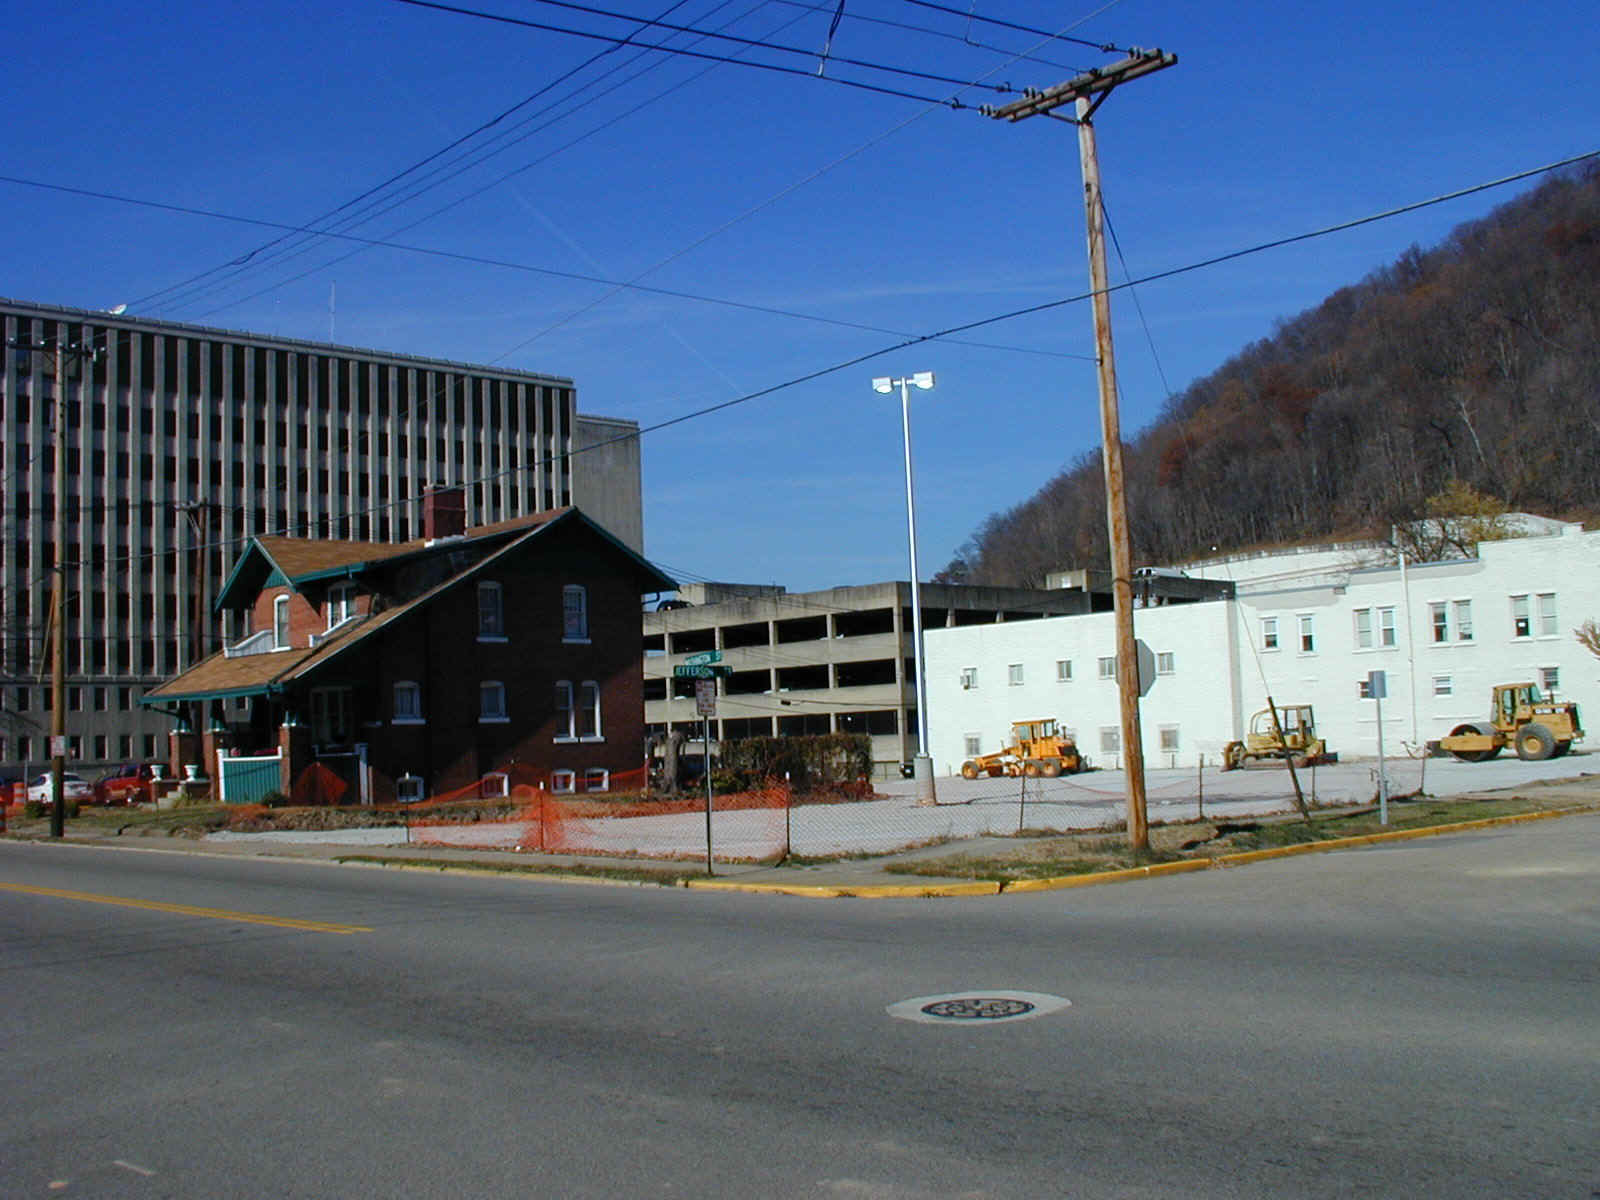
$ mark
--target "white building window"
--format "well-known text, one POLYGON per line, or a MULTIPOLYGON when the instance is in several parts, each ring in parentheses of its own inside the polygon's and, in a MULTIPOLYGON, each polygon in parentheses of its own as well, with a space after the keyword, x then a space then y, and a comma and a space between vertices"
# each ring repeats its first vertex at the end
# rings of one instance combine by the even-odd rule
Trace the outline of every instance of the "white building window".
POLYGON ((571 793, 575 791, 575 783, 576 777, 574 771, 567 769, 558 769, 552 771, 550 779, 551 783, 551 791, 555 793, 571 793))
POLYGON ((1066 659, 1056 661, 1056 678, 1058 682, 1068 682, 1072 680, 1072 665, 1071 660, 1066 659))
POLYGON ((602 740, 600 688, 596 681, 585 681, 580 684, 578 694, 577 725, 577 735, 582 740, 602 740))
POLYGON ((1098 678, 1102 680, 1115 680, 1117 676, 1117 665, 1115 656, 1102 656, 1097 659, 1098 678))
POLYGON ((970 690, 978 688, 978 672, 975 666, 963 667, 960 674, 960 685, 963 690, 970 690))
POLYGON ((1511 610, 1514 638, 1526 638, 1531 636, 1532 631, 1530 605, 1530 597, 1526 594, 1511 596, 1511 610))
POLYGON ((477 584, 478 618, 478 640, 504 641, 505 637, 503 591, 500 582, 484 581, 477 584))
POLYGON ((1019 686, 1023 684, 1024 677, 1023 664, 1019 663, 1013 663, 1008 665, 1008 686, 1019 686))
POLYGON ((1437 697, 1444 697, 1453 695, 1453 677, 1449 675, 1439 675, 1432 678, 1432 694, 1437 697))
POLYGON ((1431 602, 1429 607, 1432 642, 1436 644, 1443 644, 1449 641, 1449 610, 1447 604, 1443 602, 1431 602))
POLYGON ((273 600, 273 644, 276 649, 288 648, 290 644, 290 598, 286 595, 280 595, 273 600))
POLYGON ((1452 607, 1456 625, 1456 640, 1464 642, 1473 641, 1473 628, 1471 604, 1471 600, 1458 600, 1453 602, 1452 607))
POLYGON ((1262 617, 1261 622, 1261 641, 1263 650, 1275 651, 1279 649, 1278 617, 1262 617))
POLYGON ((330 631, 355 615, 354 601, 356 592, 355 585, 350 583, 338 583, 329 588, 325 606, 326 612, 326 628, 330 631))
POLYGON ((1175 675, 1175 652, 1159 652, 1156 657, 1157 675, 1175 675))
POLYGON ((1310 654, 1315 652, 1314 614, 1300 614, 1298 618, 1299 638, 1299 648, 1301 653, 1310 654))
POLYGON ((1159 747, 1162 752, 1171 753, 1177 753, 1180 748, 1179 727, 1175 725, 1164 725, 1159 728, 1159 747))
POLYGON ((1540 668, 1540 685, 1547 698, 1552 697, 1559 686, 1559 668, 1553 666, 1540 668))
POLYGON ((591 767, 585 769, 583 785, 585 792, 605 792, 609 790, 609 772, 606 768, 591 767))
POLYGON ((505 723, 509 721, 504 684, 499 681, 483 681, 480 685, 480 723, 505 723))
POLYGON ((396 782, 396 798, 399 803, 418 803, 426 798, 423 778, 413 775, 407 774, 401 776, 396 782))
POLYGON ((1101 753, 1109 754, 1120 752, 1120 728, 1115 726, 1100 727, 1099 733, 1101 753))
POLYGON ((1397 643, 1397 633, 1395 613, 1395 608, 1391 606, 1377 608, 1378 628, 1378 642, 1381 647, 1394 647, 1397 643))
POLYGON ((1538 630, 1539 636, 1554 636, 1558 633, 1557 624, 1556 597, 1554 593, 1542 593, 1537 596, 1538 630))
POLYGON ((1369 649, 1373 647, 1372 609, 1368 608, 1360 608, 1353 611, 1355 631, 1355 644, 1357 649, 1369 649))
POLYGON ((571 681, 561 680, 555 684, 556 729, 555 741, 602 740, 600 687, 596 681, 584 681, 575 688, 571 681))
POLYGON ((509 778, 504 772, 493 772, 484 776, 480 782, 480 798, 501 798, 509 796, 509 778))
POLYGON ((423 722, 420 684, 414 681, 397 681, 393 688, 393 724, 419 724, 423 722))
POLYGON ((569 642, 587 642, 589 638, 589 619, 586 587, 579 585, 566 585, 563 589, 563 640, 569 642))
POLYGON ((964 756, 968 758, 977 757, 982 753, 981 746, 981 735, 976 733, 966 733, 964 737, 964 756))

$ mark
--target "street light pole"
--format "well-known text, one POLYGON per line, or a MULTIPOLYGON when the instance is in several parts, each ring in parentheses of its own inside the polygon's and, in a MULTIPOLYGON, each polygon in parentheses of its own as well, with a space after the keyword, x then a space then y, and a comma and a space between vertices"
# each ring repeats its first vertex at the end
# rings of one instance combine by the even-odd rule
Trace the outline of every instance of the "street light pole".
POLYGON ((909 412, 909 390, 913 386, 921 390, 931 390, 935 385, 935 374, 930 371, 896 379, 885 377, 873 378, 872 385, 876 393, 887 394, 898 386, 901 398, 909 550, 910 588, 913 630, 914 669, 916 678, 918 750, 913 769, 918 804, 932 805, 937 802, 928 742, 928 717, 927 690, 916 531, 914 477, 909 412))

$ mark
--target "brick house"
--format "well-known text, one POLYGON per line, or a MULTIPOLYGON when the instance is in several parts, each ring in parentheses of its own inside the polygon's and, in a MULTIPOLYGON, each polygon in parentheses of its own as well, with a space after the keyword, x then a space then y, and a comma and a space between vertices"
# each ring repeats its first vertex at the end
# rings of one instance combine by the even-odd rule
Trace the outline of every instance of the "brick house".
POLYGON ((238 614, 245 637, 154 689, 142 701, 173 716, 172 769, 200 763, 228 800, 250 799, 271 787, 300 799, 380 802, 416 799, 479 786, 486 776, 564 791, 603 791, 644 765, 640 596, 673 588, 673 581, 572 507, 468 529, 459 488, 425 495, 423 539, 401 544, 259 536, 251 539, 220 592, 216 608, 238 614))

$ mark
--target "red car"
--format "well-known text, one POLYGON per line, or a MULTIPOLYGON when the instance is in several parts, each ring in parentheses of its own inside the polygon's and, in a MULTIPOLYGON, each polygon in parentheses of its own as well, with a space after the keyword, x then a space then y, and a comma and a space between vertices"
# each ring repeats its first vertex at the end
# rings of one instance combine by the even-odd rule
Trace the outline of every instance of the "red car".
POLYGON ((150 764, 130 763, 115 768, 103 775, 93 785, 95 803, 110 805, 147 802, 153 799, 151 783, 153 772, 150 764))

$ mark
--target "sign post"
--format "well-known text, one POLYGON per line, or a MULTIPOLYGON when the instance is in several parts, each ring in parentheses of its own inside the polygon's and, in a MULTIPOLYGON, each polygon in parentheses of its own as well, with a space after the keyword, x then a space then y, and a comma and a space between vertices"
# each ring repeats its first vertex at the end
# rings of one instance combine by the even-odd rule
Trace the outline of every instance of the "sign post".
POLYGON ((1368 694, 1374 700, 1377 720, 1377 744, 1379 764, 1378 780, 1379 784, 1380 824, 1388 825, 1387 805, 1388 797, 1382 721, 1382 699, 1386 697, 1386 672, 1379 670, 1369 671, 1367 682, 1368 694))
MULTIPOLYGON (((711 719, 716 715, 716 682, 714 677, 696 677, 696 710, 703 719, 703 765, 705 785, 706 869, 708 877, 713 875, 712 820, 713 790, 711 766, 711 719)), ((703 669, 709 672, 711 668, 678 668, 683 669, 703 669)))

